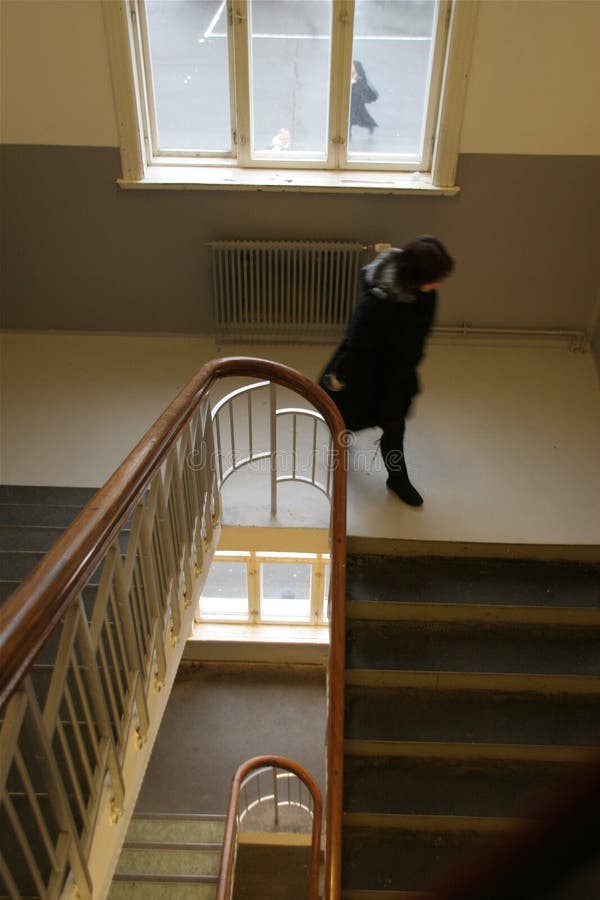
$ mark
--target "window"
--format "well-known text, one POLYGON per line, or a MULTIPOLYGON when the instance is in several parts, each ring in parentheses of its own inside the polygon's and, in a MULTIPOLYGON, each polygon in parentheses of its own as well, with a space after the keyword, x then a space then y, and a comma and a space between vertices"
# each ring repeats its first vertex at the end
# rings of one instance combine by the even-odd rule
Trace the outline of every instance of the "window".
POLYGON ((245 622, 279 624, 326 624, 327 618, 329 583, 329 554, 250 551, 216 551, 201 597, 198 621, 225 622, 245 622))
MULTIPOLYGON (((134 0, 121 4, 104 1, 119 115, 125 181, 175 170, 200 171, 219 184, 219 171, 256 172, 261 170, 381 173, 428 173, 440 168, 439 158, 450 129, 441 127, 452 74, 456 81, 464 69, 465 48, 474 24, 473 1, 452 4, 451 0, 134 0), (459 42, 463 57, 455 52, 459 42)), ((466 88, 462 82, 450 97, 455 115, 460 106, 455 96, 466 88)), ((347 189, 354 181, 346 177, 347 189)))

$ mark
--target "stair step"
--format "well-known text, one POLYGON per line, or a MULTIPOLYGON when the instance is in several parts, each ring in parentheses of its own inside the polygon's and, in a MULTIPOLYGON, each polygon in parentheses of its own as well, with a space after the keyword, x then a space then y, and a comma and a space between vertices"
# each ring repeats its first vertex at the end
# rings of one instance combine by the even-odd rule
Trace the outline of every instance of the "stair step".
POLYGON ((600 564, 506 559, 442 558, 438 557, 398 557, 379 555, 349 555, 347 567, 347 593, 349 600, 364 601, 392 601, 441 603, 564 606, 600 608, 600 564))
POLYGON ((213 900, 216 896, 216 882, 204 882, 160 879, 146 880, 139 879, 133 880, 117 878, 113 881, 108 896, 108 900, 167 900, 213 900))
POLYGON ((0 485, 0 503, 64 506, 84 506, 97 492, 100 488, 66 487, 56 486, 0 485))
MULTIPOLYGON (((0 580, 0 604, 4 602, 16 589, 19 585, 21 583, 20 580, 0 580)), ((1 565, 1 559, 0 561, 0 567, 1 565)))
POLYGON ((3 581, 22 581, 44 556, 44 552, 26 551, 10 551, 0 551, 0 576, 3 581))
POLYGON ((346 689, 346 717, 345 738, 352 739, 404 741, 465 742, 577 746, 593 746, 600 741, 600 697, 594 696, 560 694, 553 696, 543 694, 477 690, 470 691, 408 688, 401 690, 349 685, 346 689))
POLYGON ((64 532, 64 528, 33 525, 10 525, 0 524, 0 550, 9 551, 24 551, 47 552, 56 541, 64 532))
POLYGON ((406 689, 438 689, 442 691, 454 690, 487 692, 494 691, 556 695, 583 695, 600 697, 600 677, 588 675, 549 675, 526 672, 522 673, 502 672, 468 672, 386 669, 347 669, 345 679, 347 686, 355 686, 406 689))
MULTIPOLYGON (((465 857, 467 866, 474 856, 493 844, 494 832, 492 828, 487 832, 477 831, 478 821, 461 823, 466 826, 463 830, 446 830, 445 822, 432 820, 426 823, 415 821, 413 829, 378 825, 371 827, 352 824, 345 820, 343 828, 342 857, 342 884, 344 890, 361 890, 414 891, 423 890, 446 868, 465 857), (426 829, 418 826, 428 824, 426 829)), ((504 833, 508 823, 504 820, 493 823, 498 834, 504 833)))
POLYGON ((187 815, 135 814, 131 820, 127 834, 126 842, 134 842, 183 843, 187 842, 200 843, 222 843, 225 824, 225 816, 213 816, 205 815, 191 816, 187 815))
POLYGON ((149 843, 133 846, 126 842, 122 850, 117 868, 117 875, 126 874, 130 875, 147 874, 161 875, 165 874, 178 875, 209 875, 214 876, 218 875, 221 851, 220 844, 209 848, 202 844, 173 845, 149 843))
POLYGON ((82 505, 69 506, 65 505, 33 504, 0 503, 0 523, 7 525, 31 525, 66 528, 72 522, 83 508, 82 505))
POLYGON ((344 752, 347 757, 373 757, 384 758, 401 757, 413 759, 440 759, 467 762, 485 760, 569 764, 586 763, 597 751, 593 747, 523 744, 507 744, 410 741, 362 740, 344 740, 344 752))
POLYGON ((492 672, 600 675, 600 625, 593 628, 513 624, 418 623, 387 621, 358 621, 350 620, 347 627, 346 648, 347 667, 354 669, 393 669, 424 670, 441 669, 456 672, 492 672))
POLYGON ((558 763, 541 763, 537 761, 508 761, 496 759, 466 760, 462 759, 358 756, 347 756, 344 765, 344 810, 350 813, 367 813, 469 816, 504 818, 524 814, 533 802, 543 799, 569 772, 569 766, 558 763))

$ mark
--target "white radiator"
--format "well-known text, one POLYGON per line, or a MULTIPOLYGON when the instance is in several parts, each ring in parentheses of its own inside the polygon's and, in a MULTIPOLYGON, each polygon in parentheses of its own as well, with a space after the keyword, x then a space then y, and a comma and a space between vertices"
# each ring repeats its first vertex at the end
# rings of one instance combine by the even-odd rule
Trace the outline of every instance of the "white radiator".
POLYGON ((283 241, 233 241, 211 242, 216 329, 219 336, 234 339, 319 340, 338 337, 349 320, 357 298, 359 269, 362 261, 363 245, 359 243, 283 241))

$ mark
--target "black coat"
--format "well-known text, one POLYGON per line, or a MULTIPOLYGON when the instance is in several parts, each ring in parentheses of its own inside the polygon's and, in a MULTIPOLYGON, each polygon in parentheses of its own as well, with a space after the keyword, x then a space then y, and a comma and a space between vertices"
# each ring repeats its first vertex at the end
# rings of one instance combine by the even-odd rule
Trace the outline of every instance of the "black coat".
POLYGON ((419 382, 416 369, 422 357, 425 339, 433 324, 437 300, 437 292, 418 292, 413 299, 399 298, 397 294, 367 291, 356 308, 345 339, 325 368, 319 382, 337 404, 349 429, 357 430, 403 419, 413 396, 419 392, 419 382), (339 391, 331 390, 328 376, 332 371, 345 388, 339 391))

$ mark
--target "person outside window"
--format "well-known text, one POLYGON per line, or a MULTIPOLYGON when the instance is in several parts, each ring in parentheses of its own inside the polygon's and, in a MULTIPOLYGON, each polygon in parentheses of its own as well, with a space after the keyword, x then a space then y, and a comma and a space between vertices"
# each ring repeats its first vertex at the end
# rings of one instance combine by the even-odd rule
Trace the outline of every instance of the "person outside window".
POLYGON ((356 308, 344 339, 318 381, 339 407, 349 432, 377 426, 382 429, 380 448, 388 476, 386 485, 410 506, 422 506, 423 498, 409 480, 404 453, 405 423, 413 398, 420 390, 417 368, 423 356, 423 348, 435 316, 438 287, 454 270, 454 262, 439 239, 427 235, 416 238, 402 249, 391 248, 378 256, 361 271, 363 295, 356 308))
POLYGON ((378 125, 366 108, 367 103, 375 102, 378 98, 378 93, 367 80, 366 74, 363 66, 357 59, 352 62, 351 83, 350 112, 350 137, 354 124, 368 129, 370 135, 378 125))

